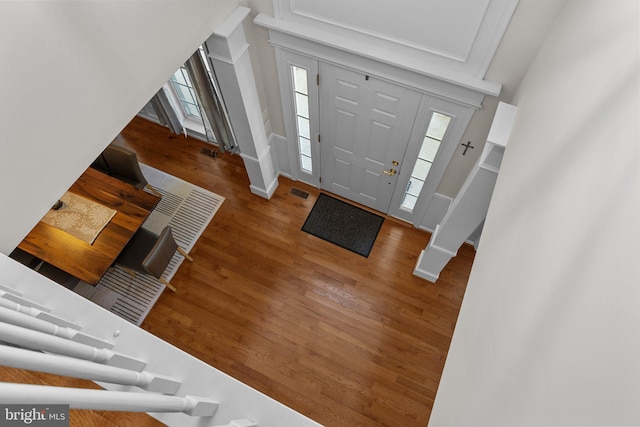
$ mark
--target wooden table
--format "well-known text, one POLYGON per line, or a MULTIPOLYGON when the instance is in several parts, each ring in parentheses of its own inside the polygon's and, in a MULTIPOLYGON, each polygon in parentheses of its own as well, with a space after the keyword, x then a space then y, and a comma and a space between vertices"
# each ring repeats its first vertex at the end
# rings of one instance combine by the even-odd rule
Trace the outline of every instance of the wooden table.
POLYGON ((39 222, 17 247, 94 286, 111 266, 117 257, 160 200, 158 196, 146 192, 131 185, 89 167, 68 191, 92 200, 117 211, 115 215, 98 236, 93 244, 89 244, 58 228, 39 222))

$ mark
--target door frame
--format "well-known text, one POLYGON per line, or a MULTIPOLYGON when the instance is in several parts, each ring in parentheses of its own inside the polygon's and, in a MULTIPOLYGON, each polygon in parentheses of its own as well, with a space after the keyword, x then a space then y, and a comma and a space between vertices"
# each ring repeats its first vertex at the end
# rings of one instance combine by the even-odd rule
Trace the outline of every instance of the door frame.
MULTIPOLYGON (((310 176, 300 173, 297 167, 297 142, 294 137, 293 106, 291 82, 288 73, 290 64, 306 64, 310 68, 312 62, 324 62, 360 72, 420 92, 423 97, 421 104, 434 100, 443 101, 451 106, 442 112, 456 117, 456 131, 451 133, 443 144, 442 153, 438 153, 438 165, 429 185, 422 189, 420 199, 410 216, 390 210, 389 214, 419 226, 453 155, 475 110, 480 109, 485 93, 444 80, 415 70, 403 68, 396 64, 385 62, 343 50, 339 47, 327 45, 321 42, 298 37, 296 35, 269 28, 270 42, 275 48, 285 126, 287 137, 284 142, 285 148, 276 149, 280 162, 280 173, 293 179, 305 182, 316 187, 321 188, 319 175, 310 176), (459 110, 455 112, 452 106, 456 106, 459 110)), ((409 173, 414 163, 429 122, 420 106, 403 163, 402 177, 398 177, 395 193, 401 184, 406 185, 409 173), (413 157, 409 157, 409 151, 413 157)), ((316 91, 314 95, 319 107, 318 86, 314 85, 316 91)), ((315 124, 315 129, 319 131, 319 114, 315 124)))

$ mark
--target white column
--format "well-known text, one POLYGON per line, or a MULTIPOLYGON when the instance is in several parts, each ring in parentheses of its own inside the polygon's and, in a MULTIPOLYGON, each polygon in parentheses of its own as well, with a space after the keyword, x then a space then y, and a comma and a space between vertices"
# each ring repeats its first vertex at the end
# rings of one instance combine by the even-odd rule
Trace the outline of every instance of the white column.
POLYGON ((449 208, 442 221, 436 228, 426 248, 421 252, 413 274, 432 282, 436 282, 442 269, 447 265, 451 258, 455 257, 459 248, 480 225, 486 216, 506 145, 510 132, 516 108, 510 104, 500 103, 496 112, 482 155, 449 208))
POLYGON ((205 43, 207 47, 229 115, 231 123, 250 181, 251 192, 267 199, 271 197, 278 185, 274 164, 265 128, 250 57, 243 27, 243 21, 251 10, 245 7, 238 7, 205 43))

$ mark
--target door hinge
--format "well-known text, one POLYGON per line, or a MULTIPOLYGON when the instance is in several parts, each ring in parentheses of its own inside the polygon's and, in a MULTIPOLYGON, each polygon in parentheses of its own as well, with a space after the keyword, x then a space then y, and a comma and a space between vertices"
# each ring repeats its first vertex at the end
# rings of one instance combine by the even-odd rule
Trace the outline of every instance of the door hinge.
POLYGON ((318 133, 317 140, 319 144, 321 141, 320 133, 319 135, 318 133))
POLYGON ((319 177, 319 183, 322 183, 322 179, 323 178, 319 177))
POLYGON ((316 76, 316 82, 318 86, 320 83, 320 79, 319 72, 316 76))

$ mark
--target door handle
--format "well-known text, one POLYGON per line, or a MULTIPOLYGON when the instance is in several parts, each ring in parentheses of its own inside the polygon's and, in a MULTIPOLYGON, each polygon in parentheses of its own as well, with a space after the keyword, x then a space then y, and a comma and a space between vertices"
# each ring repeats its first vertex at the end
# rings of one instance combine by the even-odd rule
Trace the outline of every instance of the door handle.
POLYGON ((384 170, 383 172, 387 175, 392 176, 396 174, 398 172, 394 169, 389 169, 391 170, 384 170))

